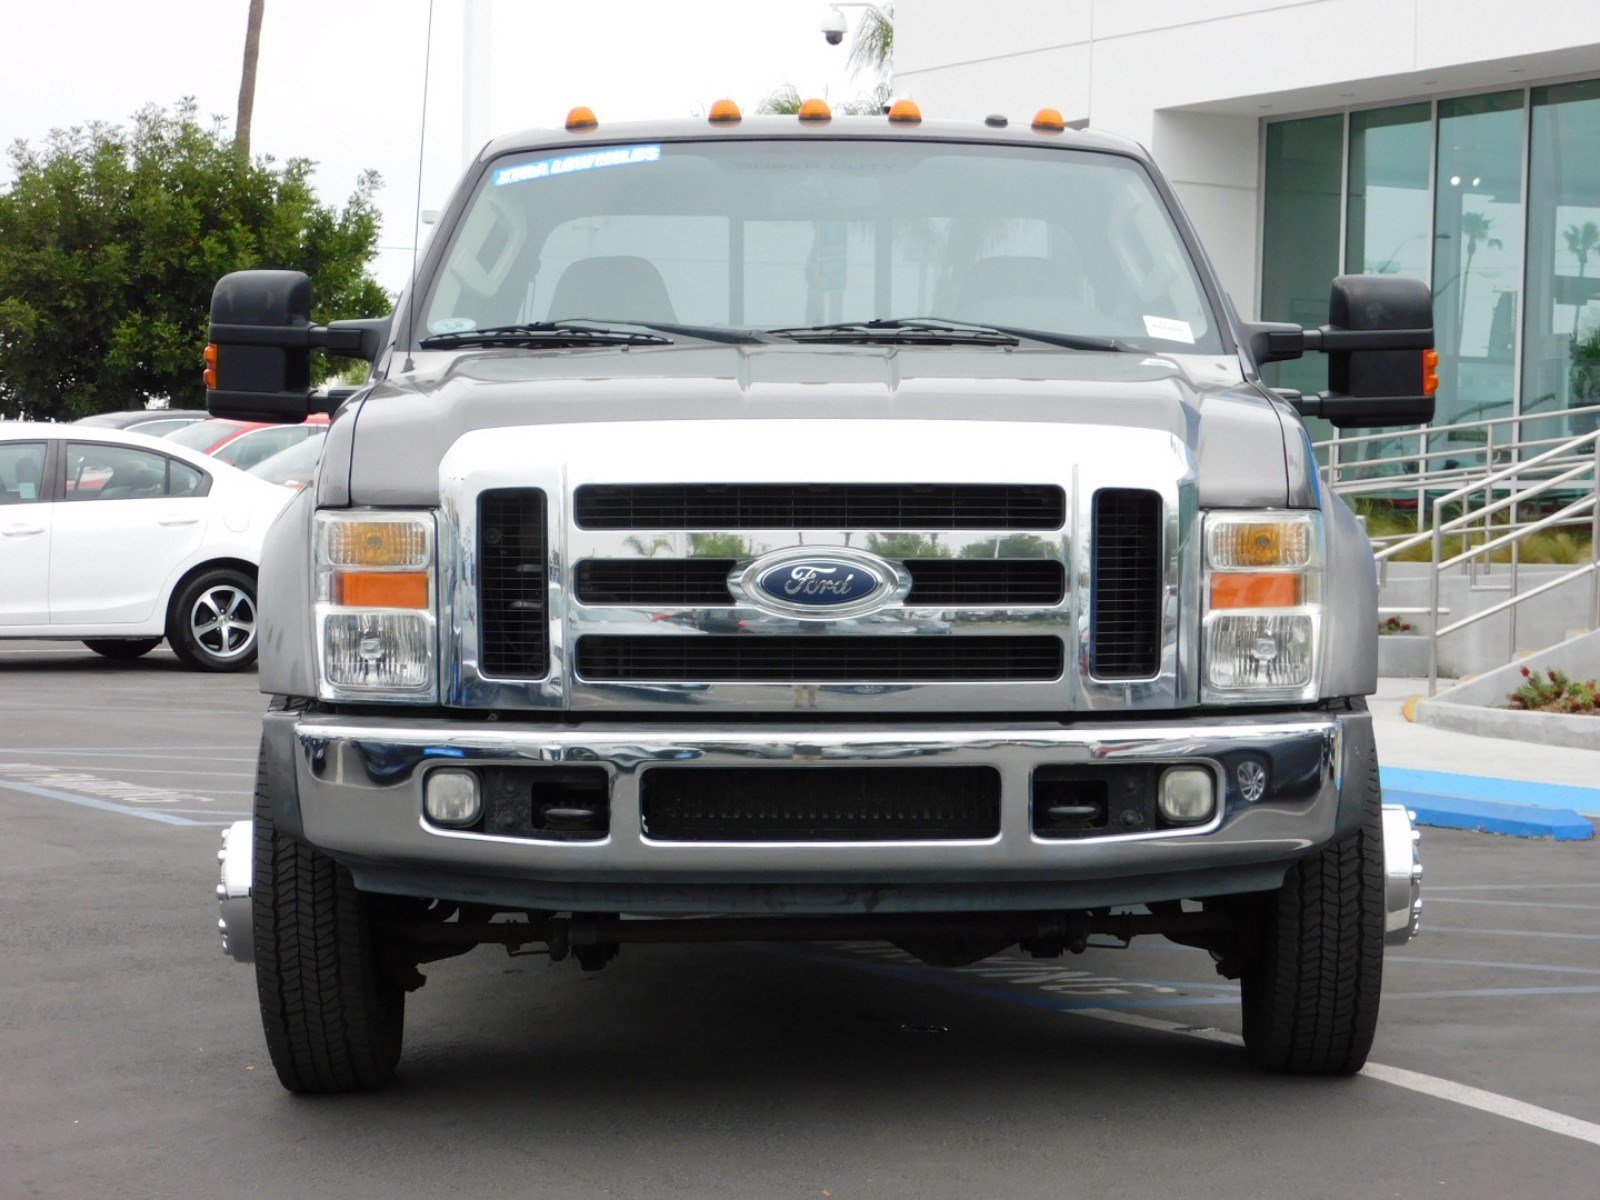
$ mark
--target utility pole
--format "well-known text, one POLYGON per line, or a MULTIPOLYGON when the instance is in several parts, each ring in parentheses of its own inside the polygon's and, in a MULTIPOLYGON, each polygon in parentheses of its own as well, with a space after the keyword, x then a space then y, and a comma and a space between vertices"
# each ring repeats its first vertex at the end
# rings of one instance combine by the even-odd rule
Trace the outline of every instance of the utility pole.
POLYGON ((250 0, 236 123, 235 148, 239 157, 248 161, 250 152, 250 142, 260 37, 265 0, 250 0))

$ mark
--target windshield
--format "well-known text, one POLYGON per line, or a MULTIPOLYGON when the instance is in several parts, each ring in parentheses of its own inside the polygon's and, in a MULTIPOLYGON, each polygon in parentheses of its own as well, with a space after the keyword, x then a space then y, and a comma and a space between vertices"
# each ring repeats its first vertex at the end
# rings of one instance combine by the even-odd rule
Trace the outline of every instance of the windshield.
POLYGON ((194 450, 207 451, 231 433, 245 428, 247 423, 213 418, 186 425, 163 435, 165 439, 194 450))
POLYGON ((1217 352, 1221 347, 1214 317, 1189 254, 1147 172, 1134 160, 1114 154, 939 142, 821 139, 801 141, 714 141, 605 147, 579 154, 527 153, 503 157, 491 166, 458 226, 423 308, 418 338, 554 320, 633 321, 758 330, 786 330, 832 323, 927 317, 1116 341, 1121 349, 1217 352))
POLYGON ((268 482, 296 487, 304 486, 313 477, 319 460, 325 433, 319 432, 295 446, 282 450, 247 468, 249 473, 268 482))

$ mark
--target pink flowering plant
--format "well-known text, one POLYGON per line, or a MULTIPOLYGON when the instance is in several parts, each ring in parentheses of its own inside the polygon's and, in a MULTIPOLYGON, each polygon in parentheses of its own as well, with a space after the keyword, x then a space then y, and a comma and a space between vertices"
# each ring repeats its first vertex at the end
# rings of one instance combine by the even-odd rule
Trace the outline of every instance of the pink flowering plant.
POLYGON ((1535 673, 1525 666, 1520 670, 1524 681, 1508 698, 1507 707, 1514 710, 1589 715, 1597 715, 1597 692, 1600 688, 1595 679, 1579 682, 1553 667, 1541 675, 1535 673))

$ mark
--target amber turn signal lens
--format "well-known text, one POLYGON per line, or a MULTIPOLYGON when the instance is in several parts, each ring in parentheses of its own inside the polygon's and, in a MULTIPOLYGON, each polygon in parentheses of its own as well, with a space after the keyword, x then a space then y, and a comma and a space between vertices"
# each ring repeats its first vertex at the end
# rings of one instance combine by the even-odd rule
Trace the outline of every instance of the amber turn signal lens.
POLYGON ((713 124, 730 124, 739 122, 742 117, 741 111, 736 103, 730 99, 716 100, 711 106, 708 115, 709 122, 713 124))
POLYGON ((1060 111, 1054 108, 1047 107, 1039 109, 1032 120, 1032 127, 1035 131, 1044 132, 1062 132, 1066 128, 1064 119, 1060 111))
POLYGON ((1280 573, 1252 574, 1218 574, 1211 577, 1210 605, 1212 609, 1265 608, 1297 607, 1304 602, 1304 576, 1297 573, 1280 573))
POLYGON ((1424 395, 1432 396, 1436 394, 1438 387, 1438 379, 1437 370, 1439 359, 1437 351, 1432 349, 1422 351, 1423 375, 1422 386, 1424 395))
POLYGON ((424 572, 341 572, 334 576, 334 603, 342 606, 366 608, 426 608, 428 604, 428 575, 424 572))
POLYGON ((203 355, 205 366, 203 374, 203 382, 207 390, 216 390, 218 383, 216 366, 218 355, 218 348, 216 343, 209 343, 205 348, 203 355))
POLYGON ((901 99, 894 102, 890 107, 888 113, 888 118, 891 123, 902 124, 917 124, 923 119, 919 106, 913 101, 909 99, 901 99))
POLYGON ((803 122, 822 122, 831 120, 831 110, 826 101, 818 98, 812 98, 803 102, 798 111, 798 117, 803 122))
POLYGON ((1298 520, 1272 521, 1235 521, 1215 522, 1210 528, 1209 561, 1211 566, 1219 568, 1297 568, 1307 566, 1312 560, 1313 541, 1311 527, 1307 522, 1298 520))
POLYGON ((581 131, 596 128, 598 123, 596 116, 592 110, 585 106, 575 106, 568 111, 565 126, 568 131, 581 131))
POLYGON ((417 521, 338 521, 325 526, 323 553, 328 564, 338 567, 386 567, 421 568, 427 566, 430 547, 426 528, 417 521))

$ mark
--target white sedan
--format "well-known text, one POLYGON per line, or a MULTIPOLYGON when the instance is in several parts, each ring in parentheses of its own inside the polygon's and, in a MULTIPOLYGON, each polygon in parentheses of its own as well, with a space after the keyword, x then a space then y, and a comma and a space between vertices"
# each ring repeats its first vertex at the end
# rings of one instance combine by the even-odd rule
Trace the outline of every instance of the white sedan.
POLYGON ((292 493, 166 440, 105 428, 43 423, 0 423, 0 637, 75 639, 107 658, 130 659, 149 652, 165 637, 178 659, 195 670, 230 671, 250 665, 257 654, 256 581, 264 533, 292 493))

